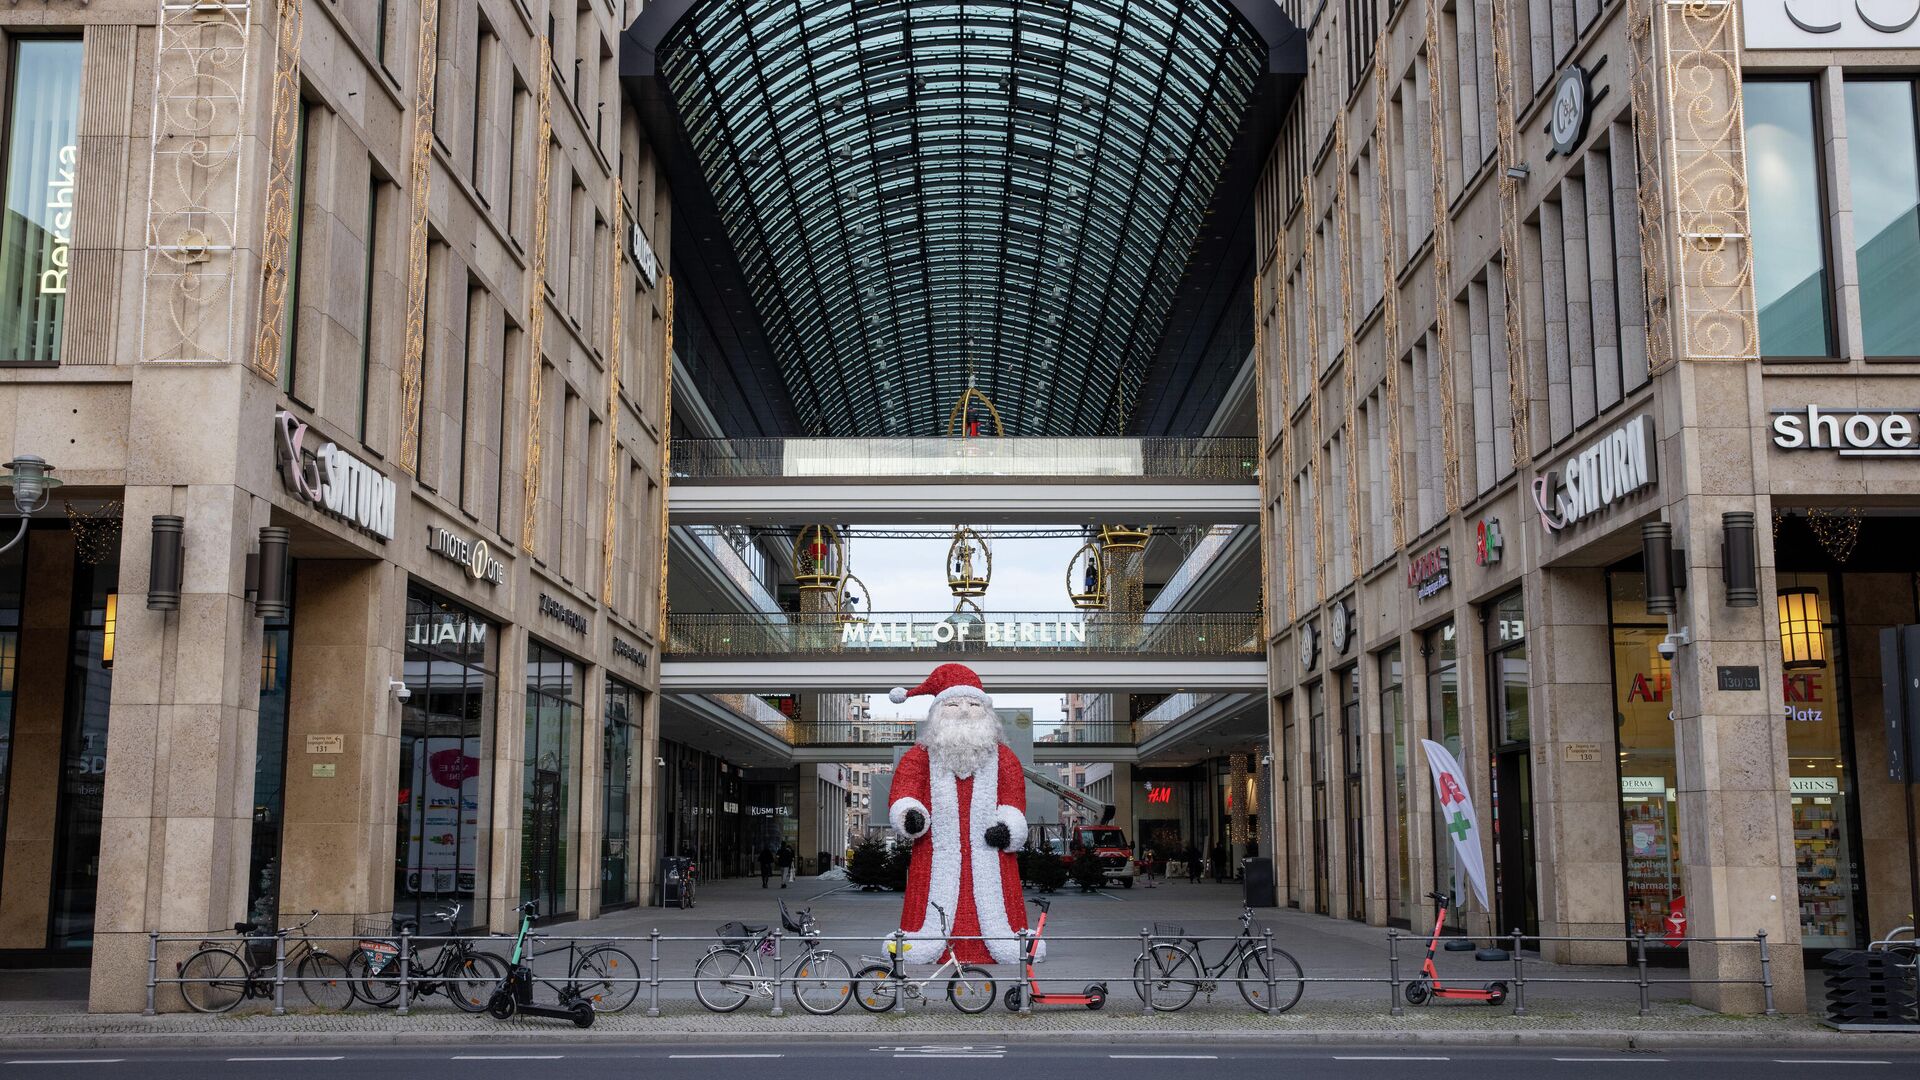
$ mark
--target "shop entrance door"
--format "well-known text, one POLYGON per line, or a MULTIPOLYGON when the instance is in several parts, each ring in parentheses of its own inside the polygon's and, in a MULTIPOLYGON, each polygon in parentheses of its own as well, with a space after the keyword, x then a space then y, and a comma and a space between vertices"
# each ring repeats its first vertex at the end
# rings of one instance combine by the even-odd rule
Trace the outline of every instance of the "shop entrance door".
POLYGON ((1533 817, 1530 757, 1525 748, 1496 753, 1494 770, 1495 888, 1494 901, 1498 932, 1505 933, 1517 928, 1530 935, 1538 932, 1536 876, 1531 830, 1533 817))

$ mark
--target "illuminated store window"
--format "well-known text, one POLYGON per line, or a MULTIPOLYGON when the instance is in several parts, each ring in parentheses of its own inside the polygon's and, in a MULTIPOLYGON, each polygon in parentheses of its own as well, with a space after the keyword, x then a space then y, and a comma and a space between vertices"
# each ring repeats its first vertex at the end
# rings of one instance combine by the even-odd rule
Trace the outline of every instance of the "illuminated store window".
POLYGON ((1643 574, 1637 569, 1619 569, 1608 574, 1612 632, 1612 658, 1621 814, 1622 845, 1628 933, 1644 933, 1653 941, 1665 940, 1670 916, 1684 916, 1685 902, 1680 823, 1672 721, 1673 691, 1671 664, 1657 649, 1667 632, 1666 618, 1646 612, 1643 574))
POLYGON ((6 134, 6 210, 0 232, 0 363, 49 364, 60 361, 70 272, 82 50, 79 38, 18 38, 13 51, 6 134))
POLYGON ((1789 756, 1789 793, 1803 945, 1809 948, 1847 948, 1856 945, 1857 891, 1848 803, 1854 789, 1848 768, 1849 722, 1846 711, 1844 642, 1833 612, 1832 579, 1824 573, 1783 573, 1778 573, 1783 669, 1780 703, 1789 756))

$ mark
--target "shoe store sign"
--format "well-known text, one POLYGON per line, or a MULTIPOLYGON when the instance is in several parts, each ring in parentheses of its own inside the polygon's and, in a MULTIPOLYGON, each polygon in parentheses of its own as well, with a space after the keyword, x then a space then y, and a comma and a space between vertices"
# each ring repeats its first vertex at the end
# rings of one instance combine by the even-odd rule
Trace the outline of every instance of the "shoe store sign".
POLYGON ((1642 415, 1625 422, 1564 462, 1558 469, 1546 472, 1534 479, 1533 494, 1543 528, 1551 536, 1619 504, 1657 482, 1657 450, 1651 417, 1642 415))
POLYGON ((1772 409, 1771 431, 1773 444, 1784 451, 1821 450, 1832 451, 1841 457, 1920 457, 1920 409, 1856 408, 1833 410, 1809 404, 1804 408, 1772 409))
POLYGON ((308 448, 308 425, 284 409, 275 414, 276 455, 284 484, 298 499, 383 541, 393 539, 398 486, 369 464, 329 442, 308 448))
POLYGON ((1912 48, 1920 46, 1920 0, 1749 0, 1741 6, 1747 49, 1869 49, 1912 48))

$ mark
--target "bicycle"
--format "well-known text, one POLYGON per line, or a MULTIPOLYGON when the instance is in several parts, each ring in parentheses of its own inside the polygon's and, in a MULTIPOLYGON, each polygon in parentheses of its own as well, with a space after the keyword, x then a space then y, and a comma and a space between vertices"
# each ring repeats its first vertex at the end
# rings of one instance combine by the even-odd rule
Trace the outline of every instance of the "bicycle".
MULTIPOLYGON (((597 1015, 593 1002, 582 992, 570 973, 567 983, 561 984, 535 976, 528 961, 541 954, 529 951, 533 918, 537 910, 537 902, 529 901, 515 909, 521 917, 506 976, 489 999, 486 1012, 495 1019, 505 1021, 518 1013, 571 1020, 578 1028, 589 1028, 597 1015), (537 1005, 531 1001, 535 984, 545 985, 557 993, 557 1006, 537 1005)), ((572 951, 573 943, 569 940, 568 951, 572 951)))
MULTIPOLYGON (((400 996, 401 954, 403 940, 408 950, 405 965, 412 999, 443 992, 460 1011, 482 1013, 507 972, 507 963, 496 955, 477 950, 469 939, 458 937, 443 941, 433 959, 424 961, 416 939, 362 938, 349 965, 357 995, 378 1008, 394 1008, 400 996)), ((433 913, 434 920, 455 927, 464 905, 454 904, 433 913)), ((418 924, 409 917, 391 918, 392 933, 418 932, 418 924)))
POLYGON ((670 884, 678 881, 677 898, 678 907, 683 910, 694 907, 695 893, 698 877, 697 865, 690 861, 686 865, 684 875, 671 868, 667 871, 666 882, 670 884))
MULTIPOLYGON (((762 976, 755 955, 772 958, 777 948, 766 927, 730 922, 717 929, 720 940, 696 963, 694 991, 702 1005, 713 1012, 728 1013, 738 1010, 753 996, 772 997, 774 980, 762 976)), ((783 971, 774 970, 773 976, 792 984, 794 997, 803 1009, 815 1015, 831 1015, 841 1010, 853 992, 854 980, 850 965, 841 956, 820 947, 818 928, 808 909, 801 910, 796 920, 781 900, 780 916, 783 929, 802 938, 806 947, 783 971)))
POLYGON ((1156 923, 1147 951, 1136 958, 1134 977, 1135 992, 1156 1011, 1171 1012, 1184 1008, 1203 990, 1211 998, 1236 962, 1238 991, 1250 1007, 1264 1013, 1285 1013, 1299 1001, 1304 989, 1303 972, 1295 958, 1277 947, 1270 948, 1252 934, 1253 911, 1243 906, 1240 932, 1215 965, 1206 960, 1200 939, 1188 937, 1181 926, 1156 923), (1274 996, 1268 1001, 1270 971, 1274 996))
MULTIPOLYGON (((865 961, 874 961, 855 974, 855 997, 861 1008, 874 1013, 889 1012, 903 993, 911 999, 929 1000, 925 988, 944 977, 951 967, 954 975, 946 978, 948 1000, 962 1013, 979 1014, 991 1008, 997 994, 994 980, 985 968, 960 964, 950 948, 944 948, 941 962, 927 978, 916 982, 904 976, 905 953, 914 948, 910 942, 891 940, 887 944, 888 957, 861 957, 865 961)), ((941 919, 943 940, 948 932, 949 925, 946 910, 938 904, 931 904, 941 919)))
POLYGON ((356 994, 346 965, 311 942, 304 932, 320 915, 316 909, 304 922, 265 935, 255 922, 234 923, 234 933, 247 938, 245 958, 238 949, 209 939, 200 941, 198 950, 177 966, 181 992, 189 1007, 200 1013, 226 1013, 249 998, 272 998, 274 994, 277 940, 287 935, 297 935, 297 940, 284 949, 284 970, 291 970, 304 995, 313 1006, 339 1012, 351 1007, 356 994))

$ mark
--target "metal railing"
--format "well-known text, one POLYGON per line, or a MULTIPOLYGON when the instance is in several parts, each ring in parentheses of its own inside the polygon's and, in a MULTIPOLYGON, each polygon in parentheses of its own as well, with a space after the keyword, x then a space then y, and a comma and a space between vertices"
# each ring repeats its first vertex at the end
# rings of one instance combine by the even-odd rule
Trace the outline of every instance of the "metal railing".
POLYGON ((946 438, 902 438, 674 439, 670 455, 677 480, 1012 477, 1145 479, 1252 483, 1258 479, 1257 440, 1246 437, 1146 438, 1138 437, 1060 437, 946 438))
POLYGON ((1078 612, 988 612, 981 621, 957 620, 948 612, 871 613, 861 622, 838 622, 833 615, 771 615, 759 613, 668 613, 667 654, 678 657, 790 658, 797 655, 834 655, 888 653, 1021 653, 1055 655, 1104 654, 1174 657, 1261 656, 1261 618, 1258 612, 1190 612, 1133 614, 1078 612))
MULTIPOLYGON (((1187 1006, 1155 1007, 1153 983, 1181 982, 1211 995, 1233 985, 1257 1015, 1291 1011, 1315 985, 1370 985, 1386 990, 1389 1015, 1404 1016, 1408 986, 1427 981, 1418 964, 1425 939, 1396 930, 1386 931, 1385 973, 1308 974, 1295 963, 1283 965, 1275 957, 1294 960, 1282 950, 1270 925, 1247 936, 1156 932, 1144 927, 1135 935, 1046 935, 1047 943, 1121 942, 1140 950, 1125 960, 1127 968, 1109 972, 1035 973, 1035 978, 1076 988, 1091 980, 1106 984, 1111 1002, 1133 989, 1142 1015, 1179 1011, 1187 1006), (1193 946, 1202 963, 1187 976, 1173 974, 1148 959, 1156 947, 1193 946), (1237 943, 1241 955, 1258 954, 1269 958, 1264 965, 1207 972, 1204 946, 1223 945, 1230 960, 1237 943)), ((1508 948, 1510 958, 1487 965, 1510 971, 1503 1000, 1513 1016, 1528 1016, 1528 990, 1546 986, 1611 986, 1635 990, 1640 1017, 1651 1015, 1655 988, 1681 986, 1751 986, 1760 990, 1765 1016, 1777 1015, 1768 935, 1763 931, 1747 937, 1689 938, 1686 943, 1755 948, 1758 978, 1654 977, 1649 965, 1647 936, 1542 936, 1517 933, 1490 939, 1508 948), (1563 966, 1526 957, 1526 947, 1550 942, 1625 946, 1630 959, 1619 978, 1556 974, 1563 966)), ((543 956, 607 946, 645 950, 644 968, 622 975, 595 974, 595 985, 636 988, 632 996, 619 994, 618 1012, 637 1003, 644 988, 647 1017, 662 1016, 662 989, 698 984, 704 978, 692 972, 700 960, 724 947, 716 934, 664 935, 657 928, 645 935, 530 936, 532 951, 543 956), (661 946, 694 945, 670 962, 661 946), (691 962, 688 974, 669 974, 665 965, 691 962)), ((811 948, 845 943, 855 947, 840 955, 850 964, 889 963, 887 956, 859 952, 882 944, 897 951, 907 938, 897 930, 884 937, 789 934, 776 928, 752 943, 767 964, 748 976, 728 975, 724 981, 747 983, 754 995, 771 1001, 770 1015, 784 1015, 783 1000, 793 994, 793 984, 820 982, 819 976, 789 975, 782 968, 783 946, 799 937, 811 948)), ((395 1013, 408 1016, 425 986, 445 979, 413 968, 418 951, 457 943, 498 947, 491 957, 503 963, 515 940, 511 935, 419 935, 408 927, 385 937, 397 945, 395 1013)), ((158 1012, 160 989, 218 981, 161 975, 161 954, 165 945, 225 946, 241 952, 264 935, 151 934, 148 960, 146 1016, 158 1012)), ((270 988, 273 1015, 286 1012, 285 987, 306 982, 287 968, 287 931, 279 932, 273 965, 263 968, 255 981, 270 988)), ((347 936, 306 935, 309 942, 343 942, 331 955, 351 958, 370 934, 347 936)), ((1018 941, 1021 956, 1030 956, 1031 930, 1008 936, 951 936, 948 941, 1018 941)), ((1023 969, 992 975, 996 983, 1027 986, 1023 969)), ((549 984, 576 977, 578 971, 542 974, 535 959, 535 975, 549 984)), ((904 1011, 906 996, 895 983, 891 1010, 904 1011)), ((1034 1003, 1024 990, 1018 997, 1018 1012, 1028 1014, 1034 1003)), ((363 1000, 356 991, 346 1008, 363 1000)), ((903 969, 910 981, 916 964, 903 969)))

